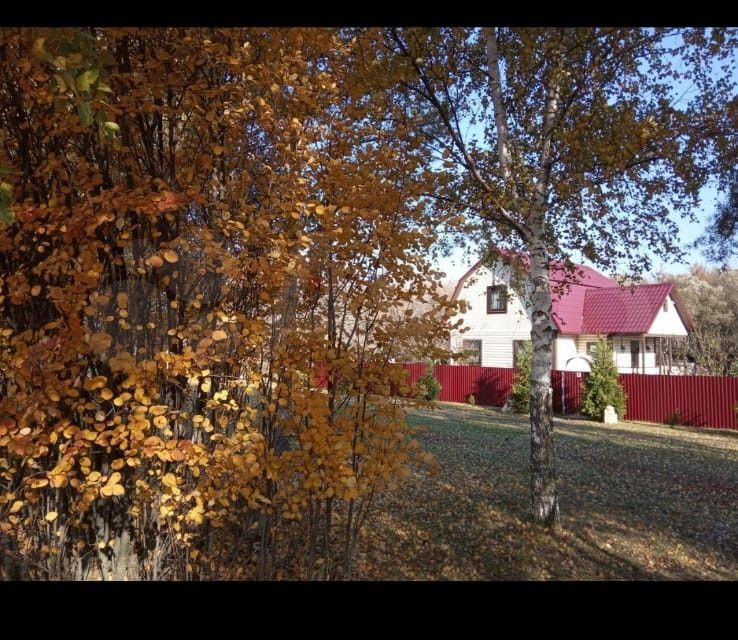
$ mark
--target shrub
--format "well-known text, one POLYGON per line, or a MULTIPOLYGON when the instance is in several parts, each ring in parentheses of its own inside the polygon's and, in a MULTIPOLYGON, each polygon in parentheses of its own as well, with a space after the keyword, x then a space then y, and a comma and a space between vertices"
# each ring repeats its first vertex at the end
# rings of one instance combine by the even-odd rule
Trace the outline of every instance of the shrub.
POLYGON ((510 404, 513 412, 526 414, 530 412, 531 377, 532 355, 532 346, 530 342, 526 342, 518 355, 518 359, 514 382, 511 389, 510 404))
POLYGON ((441 389, 441 385, 435 377, 433 373, 433 369, 431 365, 427 365, 424 374, 420 379, 419 384, 423 386, 425 390, 424 396, 426 400, 437 400, 440 395, 441 389))
MULTIPOLYGON (((331 78, 354 78, 352 44, 340 49, 334 34, 317 30, 217 30, 205 42, 198 31, 101 29, 92 38, 86 30, 4 30, 0 63, 0 114, 22 112, 22 117, 2 118, 0 157, 0 578, 53 580, 349 579, 362 527, 374 496, 409 476, 410 465, 432 466, 398 406, 413 402, 389 397, 390 388, 405 388, 405 369, 389 361, 405 350, 424 358, 437 357, 451 306, 431 284, 437 278, 424 254, 434 237, 411 194, 423 187, 411 151, 407 162, 389 161, 382 146, 369 150, 363 142, 386 112, 383 102, 360 97, 335 109, 335 96, 324 88, 331 78), (301 176, 309 167, 297 139, 321 134, 327 120, 340 124, 330 140, 342 146, 342 168, 355 161, 357 168, 307 184, 301 176), (432 300, 434 311, 412 314, 404 300, 432 300), (341 207, 316 204, 329 183, 340 201, 341 207), (392 228, 387 252, 365 240, 392 228), (223 104, 252 104, 259 100, 261 109, 223 113, 223 104), (316 216, 330 215, 330 223, 317 229, 312 215, 297 213, 314 204, 316 216), (266 93, 300 77, 300 91, 266 93), (62 91, 46 80, 60 64, 62 91), (249 77, 227 71, 247 65, 249 77), (253 48, 232 46, 248 39, 253 48)), ((317 163, 334 156, 328 146, 311 150, 317 163)))
POLYGON ((606 341, 600 340, 596 347, 590 374, 585 384, 584 399, 582 406, 582 412, 587 416, 601 420, 606 406, 611 404, 615 409, 619 419, 625 414, 626 404, 626 395, 618 380, 618 375, 611 348, 606 341))

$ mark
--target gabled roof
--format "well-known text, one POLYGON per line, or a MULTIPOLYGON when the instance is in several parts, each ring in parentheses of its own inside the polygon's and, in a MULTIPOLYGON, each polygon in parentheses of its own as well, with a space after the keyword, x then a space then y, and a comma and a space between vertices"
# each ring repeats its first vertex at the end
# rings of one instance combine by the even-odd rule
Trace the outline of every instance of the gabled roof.
POLYGON ((457 283, 451 298, 452 302, 453 301, 457 300, 459 294, 464 285, 468 279, 479 267, 483 265, 483 261, 479 260, 468 269, 468 271, 463 274, 457 283))
POLYGON ((582 328, 584 333, 598 334, 621 333, 629 333, 640 334, 647 333, 673 285, 668 284, 641 285, 631 288, 607 288, 586 291, 582 328))
MULTIPOLYGON (((565 334, 576 334, 647 333, 667 296, 671 295, 681 319, 688 331, 692 331, 692 324, 685 307, 672 284, 639 285, 634 287, 621 287, 614 281, 593 269, 583 265, 576 265, 573 273, 560 262, 556 262, 551 265, 549 273, 553 320, 559 332, 565 334)), ((461 277, 451 299, 456 300, 468 278, 484 263, 481 259, 461 277)), ((527 267, 527 256, 519 256, 527 267)))
POLYGON ((691 321, 679 297, 675 295, 674 285, 670 283, 640 285, 630 288, 606 288, 588 291, 585 298, 583 325, 583 332, 595 334, 616 333, 627 333, 642 334, 648 332, 666 298, 671 295, 674 300, 676 309, 687 329, 692 330, 691 321))
POLYGON ((582 265, 577 265, 574 273, 565 269, 562 263, 554 263, 549 270, 550 276, 550 287, 552 298, 552 317, 560 333, 569 334, 583 334, 583 321, 585 301, 585 296, 595 290, 617 287, 617 283, 592 268, 582 265))

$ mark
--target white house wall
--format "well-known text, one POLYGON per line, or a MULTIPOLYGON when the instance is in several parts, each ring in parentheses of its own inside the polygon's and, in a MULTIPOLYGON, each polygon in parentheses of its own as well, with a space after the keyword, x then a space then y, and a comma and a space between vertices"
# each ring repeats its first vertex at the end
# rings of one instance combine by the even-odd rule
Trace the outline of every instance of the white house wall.
POLYGON ((457 298, 467 301, 469 308, 463 316, 465 326, 469 330, 462 333, 454 331, 451 336, 451 350, 462 350, 463 340, 482 340, 482 366, 495 367, 513 367, 513 340, 530 340, 531 322, 519 297, 509 287, 510 269, 501 265, 494 269, 494 273, 486 267, 481 266, 465 282, 457 298), (507 313, 487 314, 487 287, 500 284, 508 286, 508 296, 507 313))
POLYGON ((617 367, 619 373, 639 373, 656 374, 660 373, 659 369, 656 364, 656 356, 652 342, 647 340, 649 350, 644 351, 643 342, 641 336, 637 336, 629 337, 613 337, 613 350, 617 367), (631 339, 640 342, 639 351, 639 366, 636 368, 631 368, 631 339), (645 372, 643 368, 645 364, 645 372))
POLYGON ((575 336, 565 335, 558 335, 555 340, 554 351, 554 369, 559 370, 566 370, 567 363, 577 356, 577 348, 575 336))
POLYGON ((599 336, 591 334, 584 334, 576 336, 577 348, 577 353, 581 355, 587 355, 587 343, 597 343, 599 340, 599 336))
POLYGON ((587 352, 587 343, 598 342, 598 336, 585 334, 583 335, 559 335, 556 339, 555 350, 554 368, 558 370, 589 372, 591 368, 591 358, 587 352))
POLYGON ((673 299, 669 296, 667 299, 668 305, 668 310, 666 311, 661 307, 648 332, 648 335, 655 336, 687 336, 688 333, 675 306, 673 299))

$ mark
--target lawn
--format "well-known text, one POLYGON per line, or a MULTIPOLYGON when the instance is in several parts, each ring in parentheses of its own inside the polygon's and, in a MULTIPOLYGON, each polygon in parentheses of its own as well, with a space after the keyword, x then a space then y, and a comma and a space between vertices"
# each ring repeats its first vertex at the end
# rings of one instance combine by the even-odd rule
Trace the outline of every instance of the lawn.
POLYGON ((380 498, 366 524, 357 560, 357 579, 408 580, 738 580, 738 438, 730 434, 630 423, 608 426, 587 421, 557 420, 555 430, 562 530, 552 535, 530 522, 528 457, 529 451, 529 426, 527 418, 506 415, 490 408, 440 403, 435 410, 416 410, 411 413, 411 423, 425 428, 418 438, 443 467, 434 477, 417 472, 399 489, 380 498))

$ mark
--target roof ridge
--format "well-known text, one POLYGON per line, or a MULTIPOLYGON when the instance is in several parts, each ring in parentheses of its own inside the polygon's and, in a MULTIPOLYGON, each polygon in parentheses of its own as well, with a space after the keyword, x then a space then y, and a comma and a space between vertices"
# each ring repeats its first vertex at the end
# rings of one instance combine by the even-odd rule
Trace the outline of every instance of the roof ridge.
POLYGON ((650 287, 663 287, 665 286, 670 287, 674 287, 673 283, 641 283, 643 284, 627 285, 623 284, 610 287, 598 287, 603 290, 618 289, 622 289, 650 287))

